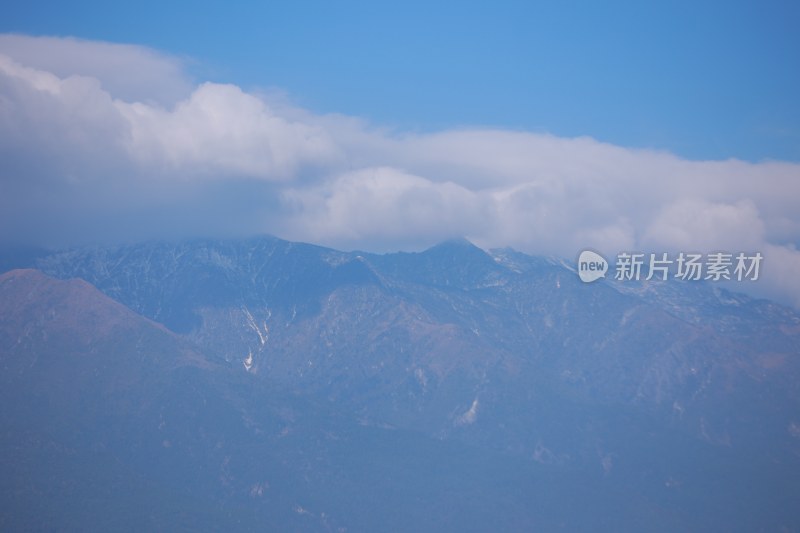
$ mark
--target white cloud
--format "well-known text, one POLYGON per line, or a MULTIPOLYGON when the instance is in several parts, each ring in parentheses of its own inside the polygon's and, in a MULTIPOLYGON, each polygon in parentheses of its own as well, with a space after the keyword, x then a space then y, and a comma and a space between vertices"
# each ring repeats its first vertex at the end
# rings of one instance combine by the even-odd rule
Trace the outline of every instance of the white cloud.
POLYGON ((20 238, 74 242, 125 233, 127 238, 205 232, 214 227, 241 234, 269 232, 296 239, 348 247, 384 250, 426 246, 448 236, 463 235, 486 247, 512 245, 522 251, 571 257, 587 246, 612 255, 620 251, 760 251, 765 254, 763 290, 800 306, 800 282, 797 278, 800 237, 800 165, 786 162, 690 161, 666 152, 619 147, 588 138, 565 138, 520 131, 464 129, 417 135, 380 129, 354 117, 315 114, 288 104, 286 99, 245 92, 237 86, 208 83, 191 85, 180 60, 142 47, 66 39, 0 36, 0 240, 20 238))
POLYGON ((758 249, 763 243, 765 226, 752 200, 740 200, 734 204, 716 203, 696 198, 684 198, 665 206, 654 218, 645 231, 643 242, 669 250, 696 251, 715 251, 719 250, 750 251, 758 249))
POLYGON ((126 135, 126 124, 107 92, 103 91, 95 78, 74 75, 63 79, 50 73, 21 65, 6 56, 0 55, 0 149, 5 185, 10 180, 26 181, 43 178, 53 181, 84 181, 88 178, 106 170, 106 164, 116 169, 124 152, 119 144, 126 135), (15 165, 19 166, 18 175, 10 175, 15 165))
POLYGON ((254 96, 245 93, 235 86, 206 83, 201 85, 185 100, 178 103, 172 111, 140 103, 129 104, 117 103, 118 108, 129 123, 131 138, 127 145, 135 159, 162 167, 168 172, 190 172, 195 175, 231 174, 272 179, 290 179, 303 165, 333 163, 338 158, 337 149, 327 132, 316 126, 288 120, 273 113, 266 103, 254 96))
POLYGON ((285 203, 293 209, 285 231, 300 239, 313 236, 314 240, 332 241, 352 246, 383 241, 406 242, 432 242, 478 231, 488 217, 485 211, 486 205, 477 194, 452 182, 438 183, 391 168, 381 167, 363 169, 337 176, 321 184, 310 187, 287 189, 283 196, 285 203))
POLYGON ((757 294, 790 304, 800 309, 800 281, 798 281, 798 273, 800 273, 800 253, 794 245, 779 246, 764 242, 762 252, 764 259, 763 267, 760 276, 760 284, 756 288, 757 294))
POLYGON ((192 91, 192 83, 185 70, 186 61, 141 46, 84 40, 68 37, 38 37, 10 34, 0 34, 0 53, 13 58, 18 62, 34 69, 51 73, 58 77, 82 76, 97 79, 104 90, 123 100, 130 101, 156 102, 163 105, 170 105, 187 96, 192 91))
POLYGON ((25 66, 6 56, 0 55, 0 83, 3 89, 0 131, 5 147, 16 146, 33 159, 44 153, 59 164, 44 170, 49 173, 64 173, 78 180, 110 170, 96 167, 97 160, 106 160, 112 153, 114 171, 145 177, 181 178, 214 175, 280 180, 291 178, 301 167, 334 163, 339 156, 335 145, 326 131, 317 126, 287 119, 276 115, 264 101, 234 86, 208 83, 200 85, 171 109, 149 103, 124 101, 105 90, 99 79, 80 75, 61 78, 51 73, 25 66))

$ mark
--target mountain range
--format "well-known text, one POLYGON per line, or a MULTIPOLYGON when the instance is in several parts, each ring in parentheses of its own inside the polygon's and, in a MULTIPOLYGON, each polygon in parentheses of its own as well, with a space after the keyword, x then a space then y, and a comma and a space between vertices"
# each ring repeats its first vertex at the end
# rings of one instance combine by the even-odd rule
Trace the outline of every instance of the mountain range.
POLYGON ((485 251, 460 238, 421 252, 384 254, 341 251, 264 236, 245 240, 196 240, 46 251, 10 250, 0 257, 0 393, 1 397, 0 528, 13 530, 206 529, 298 531, 596 531, 800 530, 800 316, 792 309, 721 289, 712 283, 677 281, 582 283, 569 262, 505 249, 485 251))

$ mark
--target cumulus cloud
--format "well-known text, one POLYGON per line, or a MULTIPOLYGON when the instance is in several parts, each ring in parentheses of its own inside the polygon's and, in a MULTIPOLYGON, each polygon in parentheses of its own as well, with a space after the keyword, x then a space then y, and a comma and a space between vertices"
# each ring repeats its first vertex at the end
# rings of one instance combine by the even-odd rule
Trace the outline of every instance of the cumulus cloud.
POLYGON ((764 232, 764 224, 752 200, 740 200, 733 204, 712 202, 697 198, 683 198, 665 206, 653 219, 646 229, 643 240, 671 250, 734 250, 749 251, 757 249, 763 244, 764 232))
POLYGON ((325 131, 318 127, 277 116, 261 99, 243 92, 236 86, 206 83, 201 85, 185 100, 178 103, 174 109, 166 110, 141 103, 128 104, 120 102, 115 103, 129 125, 130 139, 126 144, 133 158, 148 165, 153 165, 170 173, 190 173, 194 176, 227 174, 273 179, 290 179, 304 165, 319 165, 337 160, 337 150, 332 140, 325 131))
POLYGON ((617 146, 586 137, 562 138, 547 134, 475 128, 413 134, 381 128, 354 117, 315 114, 272 96, 247 92, 233 85, 191 82, 180 60, 142 47, 66 39, 0 35, 0 239, 59 244, 186 235, 274 233, 284 237, 344 247, 377 250, 421 248, 448 237, 464 235, 484 247, 513 246, 526 252, 571 257, 587 246, 611 255, 621 251, 761 251, 765 257, 760 291, 800 306, 800 282, 793 273, 800 271, 800 164, 786 162, 690 161, 670 153, 617 146))
POLYGON ((186 60, 158 52, 141 46, 83 40, 74 38, 43 37, 9 34, 0 34, 0 54, 13 58, 20 63, 34 69, 50 73, 61 78, 81 76, 95 79, 107 91, 122 100, 154 102, 164 105, 171 105, 188 95, 193 87, 191 79, 186 73, 186 60))
POLYGON ((1 135, 6 149, 12 146, 26 157, 34 157, 29 152, 52 154, 58 159, 58 167, 44 169, 51 174, 68 174, 79 180, 98 173, 92 162, 112 158, 114 170, 139 176, 168 174, 168 178, 209 175, 248 177, 273 180, 290 178, 305 165, 332 163, 337 157, 335 144, 322 128, 277 116, 264 101, 233 86, 207 83, 198 86, 184 99, 168 109, 152 103, 122 100, 106 90, 98 78, 76 75, 61 78, 51 73, 23 65, 7 56, 0 55, 0 86, 3 90, 1 135))
POLYGON ((380 245, 381 241, 404 242, 412 246, 416 243, 440 240, 465 234, 480 232, 490 220, 486 202, 477 193, 452 182, 436 182, 388 167, 362 169, 336 176, 320 184, 309 187, 287 189, 282 196, 291 214, 286 226, 286 233, 300 239, 312 236, 317 240, 342 243, 347 246, 360 246, 364 244, 380 245))

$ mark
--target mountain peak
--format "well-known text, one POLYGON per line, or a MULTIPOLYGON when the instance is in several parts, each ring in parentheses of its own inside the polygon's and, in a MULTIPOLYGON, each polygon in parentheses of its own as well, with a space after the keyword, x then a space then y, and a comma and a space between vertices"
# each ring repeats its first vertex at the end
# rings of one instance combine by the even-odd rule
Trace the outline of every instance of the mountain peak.
POLYGON ((470 240, 463 236, 456 236, 458 237, 453 237, 445 239, 439 242, 436 246, 446 245, 463 246, 474 247, 475 246, 470 240))
POLYGON ((436 250, 448 249, 453 250, 476 250, 485 253, 483 250, 464 237, 453 237, 440 242, 424 251, 423 253, 430 252, 436 250))

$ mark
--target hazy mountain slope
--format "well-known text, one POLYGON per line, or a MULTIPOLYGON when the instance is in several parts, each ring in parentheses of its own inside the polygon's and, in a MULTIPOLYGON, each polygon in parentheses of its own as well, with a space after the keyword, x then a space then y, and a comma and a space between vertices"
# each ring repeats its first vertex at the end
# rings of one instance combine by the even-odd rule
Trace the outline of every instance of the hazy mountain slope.
POLYGON ((562 264, 502 250, 492 256, 464 241, 450 241, 422 253, 378 255, 341 252, 268 238, 245 241, 201 241, 78 251, 55 255, 38 262, 45 271, 60 277, 81 276, 133 309, 180 332, 207 352, 276 384, 320 391, 336 397, 358 388, 368 396, 371 388, 399 396, 397 402, 410 402, 415 410, 450 379, 466 395, 448 409, 468 408, 489 378, 523 383, 538 379, 570 396, 595 402, 651 405, 655 407, 685 409, 706 392, 715 372, 727 371, 757 379, 796 371, 800 342, 800 318, 781 306, 719 292, 707 285, 672 282, 636 286, 617 283, 583 284, 562 264))
MULTIPOLYGON (((0 527, 10 530, 127 530, 366 531, 391 527, 403 530, 484 530, 494 527, 516 530, 536 523, 550 529, 566 518, 548 506, 566 496, 567 486, 556 487, 561 473, 541 469, 534 463, 493 453, 475 447, 436 440, 415 432, 363 426, 338 409, 291 394, 275 396, 245 374, 209 361, 169 331, 104 296, 82 280, 59 281, 30 270, 0 275, 0 366, 2 370, 0 433, 0 527)), ((611 504, 628 508, 628 504, 615 498, 603 498, 611 504)))
MULTIPOLYGON (((538 521, 546 529, 591 529, 595 523, 619 530, 800 528, 800 516, 791 502, 800 496, 800 318, 788 308, 715 289, 712 285, 672 282, 647 284, 581 283, 568 265, 507 250, 483 251, 464 241, 450 241, 421 253, 379 255, 343 252, 266 237, 244 241, 199 241, 74 250, 38 258, 34 265, 59 278, 81 277, 137 312, 162 323, 207 359, 199 375, 239 422, 212 435, 242 434, 223 438, 244 450, 272 448, 260 468, 247 451, 236 454, 243 473, 282 464, 287 496, 282 505, 259 507, 278 517, 304 497, 313 501, 315 510, 294 515, 310 518, 309 527, 375 528, 394 504, 407 519, 400 529, 492 523, 498 504, 509 529, 525 530, 538 521), (458 512, 449 515, 433 503, 446 497, 458 512), (370 501, 369 509, 358 508, 342 491, 370 501), (425 490, 433 502, 422 502, 412 494, 425 490), (473 490, 482 495, 481 505, 469 499, 473 490)), ((210 417, 206 426, 213 427, 221 418, 210 417)))
MULTIPOLYGON (((276 501, 277 511, 245 514, 242 522, 235 520, 238 497, 251 489, 251 484, 236 483, 235 476, 244 471, 231 464, 231 457, 258 449, 253 430, 247 426, 240 399, 230 393, 242 384, 225 368, 208 360, 187 343, 158 324, 136 314, 81 280, 58 281, 32 270, 19 270, 0 275, 0 400, 4 408, 0 412, 0 495, 3 511, 0 524, 6 530, 67 530, 220 529, 242 524, 269 524, 270 516, 286 526, 294 515, 291 498, 276 501)), ((247 467, 264 475, 282 471, 278 459, 255 457, 247 467)), ((278 417, 267 409, 259 409, 259 418, 248 423, 278 429, 278 417)), ((277 480, 278 491, 282 485, 292 486, 292 472, 277 480)))

